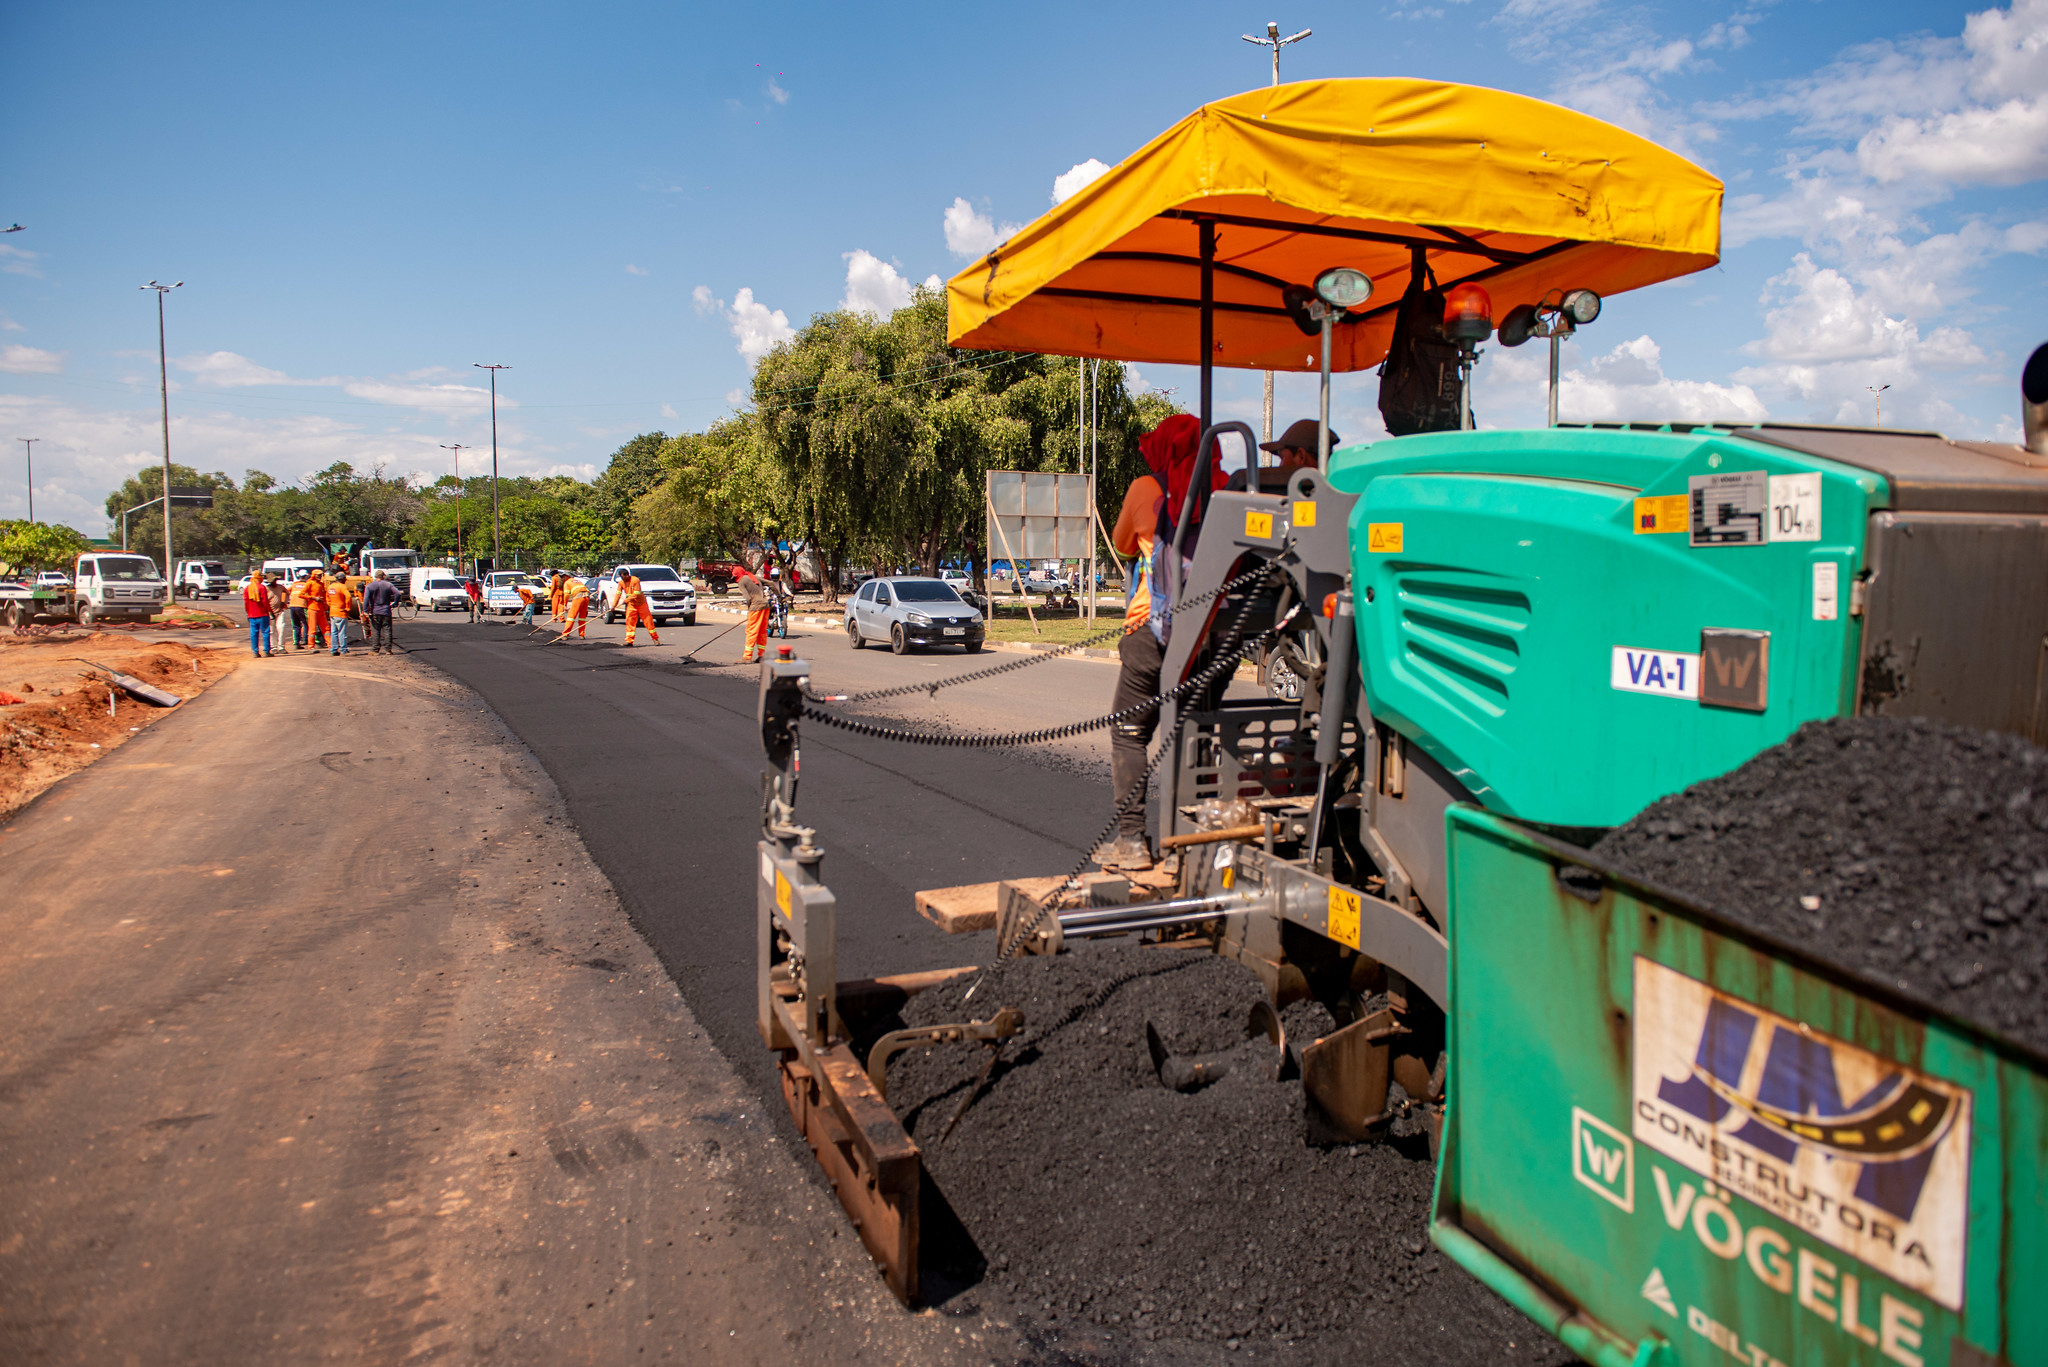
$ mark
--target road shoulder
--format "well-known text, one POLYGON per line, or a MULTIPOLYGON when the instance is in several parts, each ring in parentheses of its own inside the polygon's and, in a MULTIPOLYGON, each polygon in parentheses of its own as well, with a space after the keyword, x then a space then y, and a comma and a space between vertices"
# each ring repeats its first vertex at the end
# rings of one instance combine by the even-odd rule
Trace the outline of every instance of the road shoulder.
POLYGON ((14 1215, 0 1242, 0 1283, 10 1288, 0 1359, 16 1361, 395 1361, 451 1356, 538 1363, 640 1360, 986 1362, 997 1345, 969 1342, 991 1326, 902 1312, 888 1296, 838 1209, 693 1018, 587 853, 547 775, 466 689, 406 658, 277 660, 238 673, 0 826, 0 857, 17 892, 0 909, 9 954, 0 964, 0 1203, 14 1215))

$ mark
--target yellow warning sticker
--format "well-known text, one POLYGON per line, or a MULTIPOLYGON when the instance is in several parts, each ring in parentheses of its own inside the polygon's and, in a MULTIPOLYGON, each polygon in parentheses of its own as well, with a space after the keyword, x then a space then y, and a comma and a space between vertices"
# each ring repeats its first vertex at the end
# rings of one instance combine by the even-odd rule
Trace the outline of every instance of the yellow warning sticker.
POLYGON ((1689 499, 1687 495, 1637 497, 1634 501, 1634 532, 1638 534, 1686 532, 1690 529, 1689 499))
POLYGON ((1269 540, 1272 535, 1273 516, 1269 513, 1247 510, 1245 517, 1245 536, 1269 540))
POLYGON ((775 876, 775 896, 778 909, 786 917, 791 916, 791 905, 792 889, 785 875, 778 869, 775 876))
POLYGON ((1292 515, 1292 525, 1298 528, 1310 528, 1316 526, 1316 505, 1314 501, 1301 500, 1293 502, 1292 515))
POLYGON ((1333 885, 1328 891, 1327 916, 1329 937, 1354 949, 1360 948, 1360 929, 1361 899, 1359 893, 1333 885))
POLYGON ((1368 530, 1368 549, 1370 553, 1401 553, 1403 549, 1403 537, 1404 523, 1370 523, 1368 530))

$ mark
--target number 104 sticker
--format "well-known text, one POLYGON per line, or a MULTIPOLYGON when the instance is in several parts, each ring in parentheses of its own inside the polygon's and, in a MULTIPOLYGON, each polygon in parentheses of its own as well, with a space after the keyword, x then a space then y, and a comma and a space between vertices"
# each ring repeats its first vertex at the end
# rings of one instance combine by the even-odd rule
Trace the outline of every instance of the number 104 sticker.
POLYGON ((1818 472, 1769 477, 1768 498, 1770 508, 1767 535, 1769 542, 1818 541, 1821 536, 1821 477, 1818 472))

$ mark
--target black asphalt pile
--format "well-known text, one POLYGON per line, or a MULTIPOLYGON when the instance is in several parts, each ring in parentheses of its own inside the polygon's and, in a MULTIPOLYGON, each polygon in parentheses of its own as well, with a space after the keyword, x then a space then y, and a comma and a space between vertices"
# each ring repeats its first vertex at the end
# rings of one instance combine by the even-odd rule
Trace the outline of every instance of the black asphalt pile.
POLYGON ((1998 1033, 2048 1049, 2048 752, 2014 736, 1910 719, 1860 718, 1814 722, 1733 772, 1661 800, 1596 844, 1595 855, 1842 966, 1866 973, 1998 1033))
MULTIPOLYGON (((987 1062, 985 1045, 947 1045, 905 1054, 890 1068, 889 1098, 919 1142, 931 1174, 987 1260, 986 1290, 1007 1300, 1024 1324, 1123 1342, 1122 1361, 1161 1363, 1227 1346, 1247 1350, 1254 1360, 1344 1361, 1370 1349, 1407 1363, 1557 1361, 1569 1356, 1434 1249, 1425 1235, 1433 1167, 1381 1144, 1316 1148, 1307 1144, 1300 1082, 1270 1082, 1244 1066, 1199 1093, 1171 1093, 1155 1077, 1145 1039, 1148 1020, 1173 1054, 1213 1053, 1241 1045, 1260 984, 1243 966, 1204 953, 1093 946, 1055 957, 1010 960, 918 995, 903 1014, 914 1025, 988 1017, 1004 1006, 1023 1010, 1029 1023, 949 1137, 939 1137, 987 1062)), ((1311 1023, 1317 1013, 1290 1010, 1290 1022, 1311 1023)))

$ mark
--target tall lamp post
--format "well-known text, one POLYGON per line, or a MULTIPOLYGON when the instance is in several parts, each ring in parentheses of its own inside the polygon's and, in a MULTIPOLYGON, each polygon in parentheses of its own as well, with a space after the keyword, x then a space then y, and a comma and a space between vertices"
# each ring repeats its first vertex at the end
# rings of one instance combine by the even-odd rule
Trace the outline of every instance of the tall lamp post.
POLYGON ((26 469, 28 504, 28 521, 34 523, 33 504, 33 488, 32 445, 41 438, 20 438, 25 447, 27 465, 26 469))
POLYGON ((1876 407, 1875 426, 1882 427, 1882 393, 1890 388, 1889 384, 1865 387, 1874 394, 1876 407))
POLYGON ((183 284, 180 280, 169 286, 164 286, 153 280, 140 288, 157 292, 159 311, 160 371, 160 390, 162 409, 163 458, 163 503, 164 561, 163 571, 168 581, 173 572, 171 481, 171 470, 168 417, 167 363, 165 342, 164 295, 183 284))
POLYGON ((457 564, 459 569, 463 561, 462 542, 462 524, 461 519, 463 494, 459 466, 459 452, 467 447, 461 444, 442 444, 440 449, 447 449, 454 453, 454 473, 456 481, 455 498, 455 509, 457 540, 457 564))
MULTIPOLYGON (((1312 30, 1306 29, 1286 37, 1280 36, 1278 22, 1268 21, 1265 36, 1241 35, 1243 41, 1271 49, 1271 84, 1277 88, 1279 81, 1279 61, 1281 49, 1285 46, 1302 40, 1312 35, 1312 30)), ((1274 411, 1275 407, 1274 372, 1268 370, 1264 373, 1263 396, 1263 441, 1271 442, 1274 437, 1274 411)), ((1257 464, 1255 452, 1252 464, 1257 464)))
POLYGON ((495 391, 495 379, 497 371, 512 368, 506 365, 475 363, 475 368, 483 368, 490 372, 491 390, 492 434, 493 570, 499 568, 500 551, 499 540, 498 448, 495 391))

